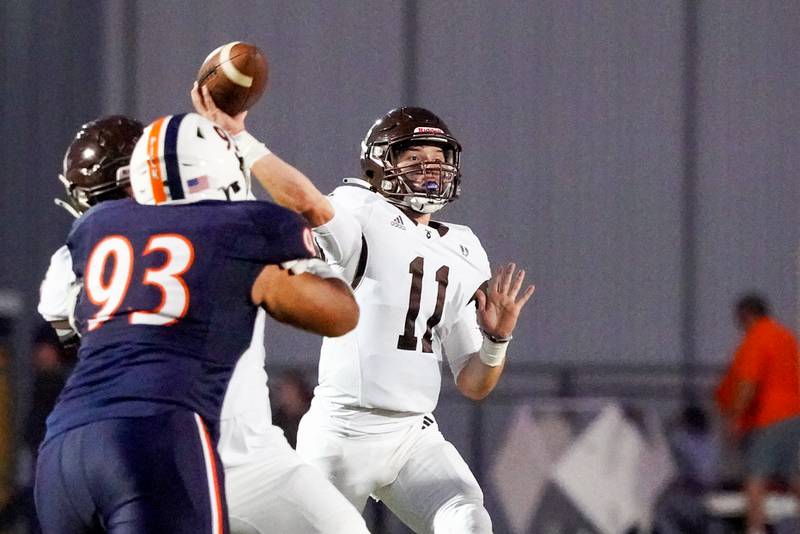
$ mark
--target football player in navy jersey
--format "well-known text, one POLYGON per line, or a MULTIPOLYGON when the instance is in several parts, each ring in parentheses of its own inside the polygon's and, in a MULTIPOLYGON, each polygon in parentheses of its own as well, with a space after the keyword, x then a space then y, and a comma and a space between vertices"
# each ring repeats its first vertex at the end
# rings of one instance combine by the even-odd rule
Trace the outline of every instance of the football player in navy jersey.
MULTIPOLYGON (((265 310, 258 309, 250 344, 238 361, 228 385, 220 416, 220 435, 217 448, 225 473, 225 489, 231 532, 235 534, 302 532, 311 534, 368 533, 363 519, 355 509, 318 470, 302 461, 283 435, 283 431, 272 423, 265 359, 265 310)), ((55 202, 77 217, 99 202, 130 196, 129 175, 130 157, 143 129, 139 122, 125 116, 108 116, 83 124, 67 149, 59 178, 66 188, 66 200, 59 199, 55 202)), ((41 289, 38 310, 57 330, 63 343, 71 349, 77 349, 79 338, 70 324, 75 298, 81 286, 72 269, 70 250, 64 245, 53 254, 41 289)))
POLYGON ((340 336, 355 327, 359 312, 348 286, 319 265, 309 230, 299 216, 264 202, 226 202, 246 198, 250 187, 235 146, 224 132, 196 114, 163 117, 146 128, 131 161, 131 182, 136 200, 111 200, 95 206, 75 223, 67 241, 75 276, 84 286, 76 304, 73 323, 82 337, 78 363, 50 418, 37 465, 36 500, 44 533, 94 532, 169 533, 227 532, 225 501, 215 442, 222 398, 237 359, 249 343, 257 308, 262 306, 276 319, 326 336, 340 336))

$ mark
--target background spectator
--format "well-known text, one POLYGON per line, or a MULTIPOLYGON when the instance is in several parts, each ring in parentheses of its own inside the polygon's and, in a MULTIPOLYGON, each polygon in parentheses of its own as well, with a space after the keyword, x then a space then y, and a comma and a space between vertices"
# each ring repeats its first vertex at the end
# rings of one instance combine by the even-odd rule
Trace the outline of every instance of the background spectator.
POLYGON ((760 534, 764 532, 766 520, 764 506, 768 481, 778 479, 791 483, 796 491, 800 490, 800 466, 797 461, 800 448, 800 368, 796 338, 789 330, 770 316, 767 301, 759 295, 751 294, 740 298, 735 307, 735 320, 744 335, 731 364, 716 392, 716 400, 725 422, 726 432, 729 437, 740 444, 744 457, 745 477, 744 488, 747 499, 747 514, 748 534, 760 534))

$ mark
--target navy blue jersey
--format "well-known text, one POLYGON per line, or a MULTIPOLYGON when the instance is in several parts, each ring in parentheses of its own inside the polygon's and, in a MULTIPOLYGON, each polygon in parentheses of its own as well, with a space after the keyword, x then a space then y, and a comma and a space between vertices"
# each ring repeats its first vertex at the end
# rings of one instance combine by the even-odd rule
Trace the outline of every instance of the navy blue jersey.
POLYGON ((214 428, 233 367, 250 340, 257 307, 251 302, 251 288, 263 266, 313 256, 310 230, 299 215, 271 203, 206 201, 193 204, 146 206, 127 200, 101 202, 75 223, 67 240, 76 276, 84 285, 74 313, 82 338, 77 365, 48 420, 48 437, 89 422, 116 417, 145 417, 184 407, 197 413, 214 428))

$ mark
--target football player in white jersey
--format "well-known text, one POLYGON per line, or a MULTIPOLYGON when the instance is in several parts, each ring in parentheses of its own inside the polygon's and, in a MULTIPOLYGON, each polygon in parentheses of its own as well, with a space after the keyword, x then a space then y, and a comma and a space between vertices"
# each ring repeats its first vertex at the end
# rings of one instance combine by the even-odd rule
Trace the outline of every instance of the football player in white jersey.
MULTIPOLYGON (((265 361, 264 334, 266 314, 262 308, 257 314, 250 346, 238 361, 227 390, 222 409, 218 450, 224 466, 226 491, 231 532, 235 534, 290 534, 294 533, 339 534, 344 533, 369 534, 363 519, 351 504, 314 468, 303 461, 287 442, 281 429, 272 425, 265 361)), ((121 116, 110 116, 83 125, 67 150, 60 179, 66 188, 66 202, 60 199, 55 202, 77 218, 96 202, 129 196, 128 164, 135 145, 143 130, 140 122, 121 116)), ((53 254, 40 294, 39 313, 55 327, 64 345, 75 345, 79 340, 69 321, 80 286, 73 273, 71 256, 65 244, 53 254)), ((328 276, 319 261, 312 269, 317 275, 328 276)))
POLYGON ((298 435, 298 453, 321 470, 360 511, 370 495, 382 501, 414 532, 491 534, 492 528, 479 485, 461 456, 439 431, 432 413, 439 397, 442 360, 447 358, 459 390, 470 399, 481 399, 493 390, 502 372, 506 350, 522 308, 535 291, 532 285, 523 290, 524 272, 509 264, 499 269, 490 281, 489 263, 480 242, 468 227, 431 221, 431 215, 460 194, 460 146, 443 121, 426 109, 406 107, 392 110, 372 126, 362 144, 362 178, 348 179, 327 198, 300 172, 290 168, 244 130, 245 113, 232 118, 217 109, 206 89, 191 91, 195 108, 232 133, 243 151, 245 163, 277 202, 305 215, 328 262, 351 282, 362 313, 356 330, 338 339, 325 338, 321 352, 319 379, 311 409, 302 420, 298 435))

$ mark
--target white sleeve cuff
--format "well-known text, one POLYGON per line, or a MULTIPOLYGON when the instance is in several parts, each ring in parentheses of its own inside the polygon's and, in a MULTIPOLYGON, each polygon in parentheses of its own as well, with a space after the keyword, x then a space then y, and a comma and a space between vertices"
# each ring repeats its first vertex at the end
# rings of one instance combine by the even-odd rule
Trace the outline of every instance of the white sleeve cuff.
POLYGON ((271 154, 271 151, 263 144, 245 130, 244 130, 233 137, 239 150, 244 162, 245 167, 248 171, 253 164, 259 159, 267 155, 271 154))

